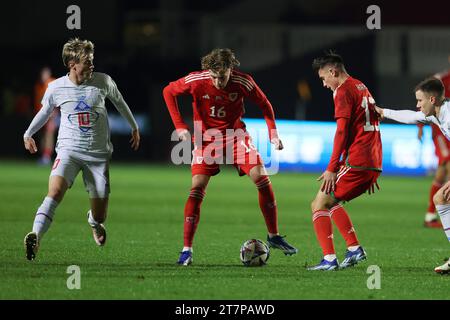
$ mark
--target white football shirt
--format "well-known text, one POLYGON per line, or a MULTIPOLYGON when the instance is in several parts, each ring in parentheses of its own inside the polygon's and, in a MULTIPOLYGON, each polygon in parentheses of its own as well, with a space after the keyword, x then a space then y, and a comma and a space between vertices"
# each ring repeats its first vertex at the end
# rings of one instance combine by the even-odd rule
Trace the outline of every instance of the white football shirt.
POLYGON ((67 75, 50 82, 42 100, 42 107, 31 123, 23 137, 31 137, 47 122, 55 107, 59 107, 61 112, 61 119, 56 147, 58 153, 62 151, 70 153, 75 152, 81 159, 92 161, 109 159, 113 151, 113 147, 110 138, 110 131, 105 102, 105 98, 109 99, 120 113, 127 121, 133 130, 139 128, 128 106, 124 100, 115 83, 109 75, 102 73, 94 72, 90 79, 79 85, 74 84, 67 75))

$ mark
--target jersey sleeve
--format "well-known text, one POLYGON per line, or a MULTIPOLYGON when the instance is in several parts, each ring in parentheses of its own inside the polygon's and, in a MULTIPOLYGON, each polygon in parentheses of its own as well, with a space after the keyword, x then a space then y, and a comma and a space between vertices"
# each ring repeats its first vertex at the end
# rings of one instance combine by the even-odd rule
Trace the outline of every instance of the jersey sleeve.
POLYGON ((43 127, 50 117, 55 107, 57 107, 54 101, 53 96, 53 91, 51 87, 48 87, 46 90, 42 100, 42 107, 38 113, 35 116, 24 134, 24 138, 32 137, 33 135, 43 127))
POLYGON ((384 117, 402 123, 410 124, 421 123, 431 123, 432 121, 428 118, 420 111, 414 112, 416 111, 406 110, 399 110, 383 109, 383 113, 384 117))
POLYGON ((275 120, 275 116, 273 108, 270 102, 264 93, 260 88, 255 82, 252 77, 249 76, 249 80, 251 84, 251 89, 248 93, 248 98, 253 102, 261 109, 269 131, 269 137, 271 141, 274 138, 278 138, 278 135, 275 120))
POLYGON ((354 103, 354 99, 352 94, 350 90, 346 90, 343 88, 338 88, 334 99, 335 107, 335 119, 341 118, 345 118, 350 119, 352 110, 352 107, 354 103))
POLYGON ((190 84, 185 82, 185 78, 184 77, 169 83, 163 90, 163 95, 166 105, 171 117, 173 123, 176 129, 188 129, 188 125, 184 121, 179 110, 177 96, 182 95, 186 95, 191 93, 191 88, 190 84))
POLYGON ((133 130, 137 130, 138 126, 136 121, 128 105, 124 100, 122 95, 118 89, 116 84, 113 79, 109 76, 106 77, 107 91, 107 96, 114 105, 117 110, 118 110, 122 117, 126 119, 130 126, 133 130))
POLYGON ((339 117, 337 120, 337 125, 336 132, 334 138, 333 149, 332 153, 327 169, 327 171, 333 172, 337 172, 339 168, 340 160, 341 156, 345 149, 347 143, 348 135, 349 119, 344 117, 339 117))

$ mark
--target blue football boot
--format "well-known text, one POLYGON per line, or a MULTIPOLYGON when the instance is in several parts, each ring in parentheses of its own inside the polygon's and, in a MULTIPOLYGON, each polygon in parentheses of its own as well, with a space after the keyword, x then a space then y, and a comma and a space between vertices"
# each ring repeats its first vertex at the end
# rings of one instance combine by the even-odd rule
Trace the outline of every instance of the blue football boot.
POLYGON ((307 270, 312 271, 320 270, 323 271, 327 271, 338 270, 339 266, 337 258, 331 261, 328 261, 324 259, 322 259, 320 263, 317 265, 310 267, 307 268, 307 270))
POLYGON ((267 239, 268 245, 273 248, 280 249, 286 255, 292 255, 297 253, 298 252, 297 248, 294 247, 288 243, 287 242, 284 238, 286 237, 284 236, 276 235, 270 238, 268 234, 267 239))
POLYGON ((341 270, 342 269, 347 268, 355 265, 359 262, 367 259, 367 257, 366 253, 362 247, 360 246, 357 250, 353 251, 351 251, 347 250, 346 253, 345 258, 340 265, 341 270))
POLYGON ((191 264, 193 262, 192 251, 186 250, 188 251, 182 251, 180 254, 179 260, 178 260, 177 264, 185 266, 187 266, 191 264))

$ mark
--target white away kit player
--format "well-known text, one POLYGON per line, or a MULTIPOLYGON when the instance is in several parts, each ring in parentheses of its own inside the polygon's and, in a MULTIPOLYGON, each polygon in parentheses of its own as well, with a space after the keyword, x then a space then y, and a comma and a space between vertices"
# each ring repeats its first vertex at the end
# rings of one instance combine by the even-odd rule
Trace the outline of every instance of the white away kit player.
MULTIPOLYGON (((440 79, 434 78, 430 78, 423 81, 416 86, 415 91, 417 106, 421 111, 383 109, 376 106, 376 110, 382 118, 386 118, 394 120, 398 122, 410 124, 419 123, 433 123, 437 125, 445 137, 450 140, 450 100, 444 98, 444 87, 440 79)), ((447 238, 450 242, 450 181, 447 181, 437 192, 433 198, 436 209, 440 217, 443 228, 447 238)), ((447 258, 444 264, 435 268, 435 272, 440 273, 450 273, 450 259, 447 258)))
POLYGON ((61 114, 61 121, 56 146, 57 155, 50 174, 48 193, 36 213, 32 231, 26 235, 24 241, 27 259, 33 260, 39 247, 42 238, 53 220, 56 208, 62 200, 67 189, 71 187, 80 170, 83 175, 83 180, 90 199, 90 209, 88 213, 88 222, 92 229, 95 242, 100 246, 105 244, 106 238, 106 231, 103 224, 106 218, 110 188, 109 181, 109 162, 113 149, 110 139, 110 132, 105 102, 105 98, 109 99, 131 127, 131 147, 135 150, 139 148, 140 138, 138 126, 129 108, 124 100, 115 83, 108 74, 93 72, 93 61, 94 45, 89 40, 70 39, 64 46, 62 56, 64 64, 69 70, 68 74, 55 80, 49 84, 42 101, 42 108, 36 115, 24 135, 24 144, 26 149, 33 153, 37 152, 36 144, 32 137, 47 121, 55 108, 60 108, 61 114))

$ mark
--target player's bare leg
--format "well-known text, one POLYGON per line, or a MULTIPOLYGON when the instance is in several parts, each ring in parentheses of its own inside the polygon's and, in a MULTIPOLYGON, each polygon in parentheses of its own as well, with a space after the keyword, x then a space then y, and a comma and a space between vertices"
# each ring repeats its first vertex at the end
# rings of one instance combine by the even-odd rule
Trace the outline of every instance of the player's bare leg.
POLYGON ((49 179, 48 193, 41 205, 37 210, 33 226, 33 230, 24 237, 24 244, 26 251, 26 256, 28 260, 34 260, 39 248, 40 242, 43 236, 48 230, 53 220, 56 208, 63 198, 68 188, 68 184, 64 178, 60 176, 51 176, 49 179))
POLYGON ((277 212, 277 207, 275 197, 272 188, 271 182, 267 174, 265 167, 261 165, 259 165, 252 168, 249 173, 250 177, 255 184, 258 190, 259 203, 268 231, 267 239, 269 246, 282 250, 287 255, 297 254, 298 250, 287 242, 284 237, 279 235, 278 229, 277 212))
MULTIPOLYGON (((448 182, 434 195, 433 200, 437 211, 440 217, 443 228, 447 238, 450 243, 450 182, 448 182)), ((446 273, 450 272, 450 260, 443 265, 435 268, 435 272, 440 273, 446 273)))
POLYGON ((103 246, 106 241, 106 230, 104 224, 107 216, 107 212, 109 200, 109 198, 90 198, 91 209, 87 214, 88 222, 91 227, 93 232, 93 236, 94 240, 98 246, 103 246))
POLYGON ((200 219, 200 208, 205 195, 206 188, 210 179, 210 176, 202 174, 197 174, 192 177, 192 185, 189 196, 186 203, 184 211, 184 246, 177 263, 185 266, 189 265, 193 262, 192 253, 193 249, 192 248, 194 236, 200 219))

